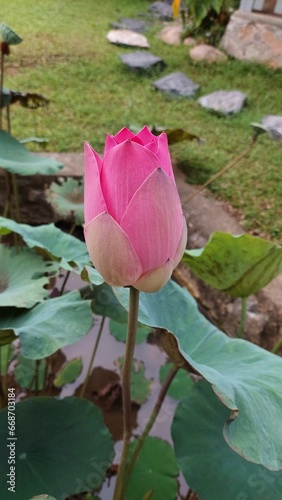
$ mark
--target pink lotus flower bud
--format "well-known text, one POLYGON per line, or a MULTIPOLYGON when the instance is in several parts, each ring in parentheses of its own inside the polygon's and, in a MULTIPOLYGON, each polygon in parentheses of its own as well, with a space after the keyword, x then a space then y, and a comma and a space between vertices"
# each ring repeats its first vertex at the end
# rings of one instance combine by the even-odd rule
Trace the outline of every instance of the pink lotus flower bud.
POLYGON ((137 135, 124 127, 116 136, 107 135, 103 160, 86 142, 85 147, 85 240, 92 262, 107 283, 113 286, 132 286, 144 292, 155 292, 165 285, 171 276, 173 270, 181 259, 187 243, 187 227, 176 186, 168 148, 167 137, 165 133, 155 137, 148 128, 144 127, 137 135))

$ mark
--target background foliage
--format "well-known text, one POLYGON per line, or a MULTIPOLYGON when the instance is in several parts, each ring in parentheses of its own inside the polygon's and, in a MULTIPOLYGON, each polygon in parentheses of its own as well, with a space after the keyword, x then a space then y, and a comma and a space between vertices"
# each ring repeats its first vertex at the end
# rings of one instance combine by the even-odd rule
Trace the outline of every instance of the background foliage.
MULTIPOLYGON (((165 60, 167 68, 163 74, 180 70, 202 86, 198 96, 220 89, 238 89, 248 95, 247 107, 234 117, 220 117, 209 113, 197 104, 196 99, 172 100, 155 91, 152 87, 154 76, 141 76, 130 72, 121 65, 118 54, 129 49, 113 46, 106 39, 110 21, 116 21, 120 17, 135 17, 140 13, 146 13, 150 2, 137 0, 133 3, 126 0, 106 0, 98 4, 90 0, 61 0, 57 2, 53 0, 11 0, 1 6, 2 20, 13 27, 24 39, 23 43, 13 48, 7 63, 8 69, 4 84, 10 88, 25 91, 40 92, 50 99, 49 107, 35 110, 27 110, 15 104, 12 109, 12 134, 19 138, 36 135, 49 138, 48 151, 80 151, 84 140, 89 140, 95 149, 102 151, 105 132, 116 133, 123 125, 140 124, 153 124, 174 128, 179 126, 205 139, 200 146, 197 142, 178 144, 172 147, 172 154, 176 162, 187 172, 189 181, 200 184, 243 150, 250 139, 251 132, 250 122, 260 122, 264 114, 281 114, 281 69, 274 70, 267 67, 231 59, 223 65, 204 65, 191 62, 187 46, 167 46, 156 36, 163 26, 155 21, 147 33, 152 52, 165 60)), ((278 240, 282 235, 281 214, 281 148, 266 136, 262 136, 252 153, 235 168, 211 185, 213 192, 231 203, 242 215, 242 223, 248 228, 278 240)), ((148 21, 153 22, 152 16, 147 16, 148 21)))

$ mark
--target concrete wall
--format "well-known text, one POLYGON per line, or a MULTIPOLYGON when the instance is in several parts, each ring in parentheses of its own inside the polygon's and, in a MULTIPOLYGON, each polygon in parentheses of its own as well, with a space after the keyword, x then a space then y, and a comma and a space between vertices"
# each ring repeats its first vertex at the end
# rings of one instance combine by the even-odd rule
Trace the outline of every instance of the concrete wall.
POLYGON ((272 13, 278 15, 282 15, 282 0, 268 0, 268 3, 264 0, 241 0, 240 6, 240 10, 245 12, 260 11, 268 13, 272 13))

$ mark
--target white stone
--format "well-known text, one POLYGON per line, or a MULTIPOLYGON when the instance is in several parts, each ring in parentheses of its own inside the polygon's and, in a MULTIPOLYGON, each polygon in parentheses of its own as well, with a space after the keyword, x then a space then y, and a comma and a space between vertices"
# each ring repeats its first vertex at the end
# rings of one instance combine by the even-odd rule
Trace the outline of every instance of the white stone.
POLYGON ((139 33, 134 32, 130 30, 122 29, 115 29, 109 31, 107 35, 107 39, 110 43, 135 47, 144 48, 149 48, 149 44, 147 38, 143 35, 139 33))

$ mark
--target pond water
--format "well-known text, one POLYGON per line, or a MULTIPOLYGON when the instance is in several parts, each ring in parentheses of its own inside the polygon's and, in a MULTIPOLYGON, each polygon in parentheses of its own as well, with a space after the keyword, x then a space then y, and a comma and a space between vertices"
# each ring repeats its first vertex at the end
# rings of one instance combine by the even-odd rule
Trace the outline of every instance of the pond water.
MULTIPOLYGON (((122 447, 122 421, 121 396, 119 387, 120 372, 115 361, 124 355, 125 344, 116 340, 111 334, 109 328, 109 320, 107 319, 104 324, 103 331, 94 362, 91 376, 86 391, 85 396, 102 409, 105 421, 114 438, 116 455, 114 463, 118 463, 122 447), (105 394, 105 398, 98 397, 101 393, 105 394)), ((142 432, 149 418, 157 398, 161 385, 159 381, 159 375, 160 367, 166 363, 167 357, 158 345, 152 343, 150 334, 147 341, 136 345, 134 358, 143 362, 145 367, 145 377, 152 380, 150 393, 147 400, 140 406, 134 404, 132 408, 133 424, 133 434, 137 435, 142 432)), ((101 322, 101 317, 94 315, 94 324, 91 330, 78 343, 65 347, 62 352, 68 361, 76 357, 82 357, 83 363, 83 371, 74 383, 64 386, 61 392, 61 397, 74 395, 78 396, 87 373, 93 349, 101 322)), ((150 435, 157 436, 171 443, 170 429, 177 402, 167 395, 150 435)), ((110 478, 104 485, 99 495, 102 500, 112 500, 115 478, 110 478)), ((65 290, 72 290, 86 286, 76 274, 71 274, 65 290)), ((180 483, 180 495, 186 495, 188 487, 182 475, 179 479, 180 483)), ((64 277, 58 279, 57 285, 60 289, 64 277)))

